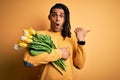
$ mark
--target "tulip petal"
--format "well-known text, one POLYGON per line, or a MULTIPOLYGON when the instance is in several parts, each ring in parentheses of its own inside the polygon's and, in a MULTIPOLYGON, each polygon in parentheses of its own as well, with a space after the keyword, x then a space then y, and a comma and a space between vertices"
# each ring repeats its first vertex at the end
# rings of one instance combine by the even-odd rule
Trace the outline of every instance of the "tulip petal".
POLYGON ((15 44, 13 48, 16 50, 19 50, 20 48, 21 47, 17 44, 15 44))

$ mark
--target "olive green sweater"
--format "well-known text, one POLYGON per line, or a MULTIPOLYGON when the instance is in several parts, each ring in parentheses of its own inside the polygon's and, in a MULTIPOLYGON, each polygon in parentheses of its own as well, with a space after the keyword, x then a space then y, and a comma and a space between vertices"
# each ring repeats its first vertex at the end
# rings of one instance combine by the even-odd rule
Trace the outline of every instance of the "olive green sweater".
POLYGON ((36 33, 41 34, 46 34, 50 35, 52 40, 53 40, 54 43, 57 48, 58 49, 54 49, 50 54, 46 53, 43 53, 36 56, 32 56, 28 53, 30 52, 26 52, 24 56, 25 65, 28 66, 39 66, 39 70, 40 70, 38 75, 39 79, 37 80, 73 80, 73 68, 74 66, 79 69, 83 68, 85 61, 86 56, 85 53, 84 46, 80 45, 77 44, 77 40, 76 37, 74 33, 72 33, 71 38, 66 37, 64 40, 63 37, 62 37, 60 32, 56 32, 44 31, 39 31, 36 33), (60 48, 64 48, 65 46, 70 53, 70 55, 68 59, 64 61, 66 62, 65 63, 67 67, 66 66, 66 71, 62 71, 64 72, 64 75, 61 75, 50 63, 51 61, 55 61, 61 58, 62 57, 62 53, 60 49, 60 48))

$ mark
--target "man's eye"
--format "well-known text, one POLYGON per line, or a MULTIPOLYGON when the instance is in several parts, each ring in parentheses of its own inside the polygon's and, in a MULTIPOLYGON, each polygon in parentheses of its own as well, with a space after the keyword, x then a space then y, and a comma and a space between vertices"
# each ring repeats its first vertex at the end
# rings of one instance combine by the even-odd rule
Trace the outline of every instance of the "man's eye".
POLYGON ((57 14, 52 14, 53 17, 57 16, 55 15, 57 14))
POLYGON ((61 15, 59 16, 63 18, 64 16, 65 15, 61 15))

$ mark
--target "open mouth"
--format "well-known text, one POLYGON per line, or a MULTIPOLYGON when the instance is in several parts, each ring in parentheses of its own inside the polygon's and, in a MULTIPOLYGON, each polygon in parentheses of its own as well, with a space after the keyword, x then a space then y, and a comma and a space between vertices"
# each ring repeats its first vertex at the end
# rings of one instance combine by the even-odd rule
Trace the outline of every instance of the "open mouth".
POLYGON ((57 26, 59 26, 58 22, 56 25, 57 26))

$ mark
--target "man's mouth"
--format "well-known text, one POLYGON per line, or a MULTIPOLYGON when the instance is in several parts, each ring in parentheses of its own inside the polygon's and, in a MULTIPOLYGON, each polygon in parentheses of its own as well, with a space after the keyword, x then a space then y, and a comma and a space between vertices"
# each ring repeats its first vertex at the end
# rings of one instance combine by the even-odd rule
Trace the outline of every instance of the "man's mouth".
POLYGON ((58 22, 56 25, 57 26, 59 26, 58 22))

